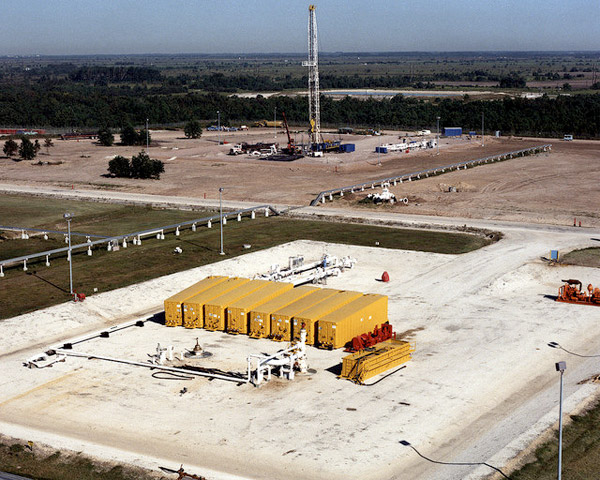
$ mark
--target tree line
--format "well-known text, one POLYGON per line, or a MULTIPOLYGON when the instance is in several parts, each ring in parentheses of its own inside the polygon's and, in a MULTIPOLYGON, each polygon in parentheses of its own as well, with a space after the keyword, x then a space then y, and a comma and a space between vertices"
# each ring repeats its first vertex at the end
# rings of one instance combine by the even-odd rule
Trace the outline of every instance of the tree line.
MULTIPOLYGON (((154 90, 142 88, 96 87, 81 85, 76 88, 44 88, 34 85, 18 85, 10 87, 3 85, 0 89, 0 125, 94 128, 101 126, 120 128, 130 124, 141 125, 148 118, 151 124, 177 123, 197 119, 216 122, 217 111, 221 112, 222 125, 272 118, 276 107, 278 112, 285 111, 288 120, 294 124, 306 124, 308 108, 307 98, 302 96, 282 96, 247 98, 216 93, 172 95, 158 93, 154 90)), ((432 127, 436 125, 436 117, 441 117, 441 126, 461 126, 466 129, 477 129, 481 124, 481 113, 485 114, 485 124, 488 130, 500 130, 505 134, 556 136, 567 132, 581 137, 600 138, 600 94, 551 97, 545 96, 534 99, 519 98, 485 101, 474 100, 468 97, 458 99, 438 98, 426 100, 398 95, 387 99, 359 99, 348 97, 338 101, 326 96, 321 99, 321 116, 323 125, 338 126, 363 126, 387 128, 411 128, 432 127)), ((137 142, 143 144, 140 137, 137 142)))

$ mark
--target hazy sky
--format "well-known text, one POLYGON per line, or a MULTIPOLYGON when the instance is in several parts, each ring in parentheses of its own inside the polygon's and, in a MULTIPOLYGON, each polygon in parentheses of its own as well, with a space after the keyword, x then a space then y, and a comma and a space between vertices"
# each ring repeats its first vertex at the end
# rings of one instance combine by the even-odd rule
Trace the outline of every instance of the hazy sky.
MULTIPOLYGON (((29 54, 180 53, 210 53, 305 52, 309 2, 296 0, 30 0, 24 2, 3 0, 1 6, 0 55, 29 54)), ((600 0, 419 0, 312 0, 316 4, 320 51, 471 51, 494 50, 600 50, 600 0)))

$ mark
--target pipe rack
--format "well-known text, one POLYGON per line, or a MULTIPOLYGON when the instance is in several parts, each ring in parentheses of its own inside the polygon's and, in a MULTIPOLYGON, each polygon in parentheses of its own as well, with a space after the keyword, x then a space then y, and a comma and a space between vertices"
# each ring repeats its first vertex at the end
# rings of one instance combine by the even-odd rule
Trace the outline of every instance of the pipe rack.
POLYGON ((448 171, 464 169, 491 162, 507 160, 523 154, 538 153, 549 151, 553 145, 546 144, 540 146, 499 154, 468 161, 433 168, 421 171, 384 178, 344 187, 323 191, 318 194, 316 198, 311 201, 310 206, 315 206, 322 202, 325 203, 325 197, 328 196, 333 200, 333 195, 338 195, 342 196, 346 192, 352 193, 356 190, 364 191, 365 188, 375 188, 375 186, 383 187, 383 184, 388 184, 393 183, 395 186, 397 182, 402 183, 406 181, 415 181, 431 175, 437 175, 448 171))

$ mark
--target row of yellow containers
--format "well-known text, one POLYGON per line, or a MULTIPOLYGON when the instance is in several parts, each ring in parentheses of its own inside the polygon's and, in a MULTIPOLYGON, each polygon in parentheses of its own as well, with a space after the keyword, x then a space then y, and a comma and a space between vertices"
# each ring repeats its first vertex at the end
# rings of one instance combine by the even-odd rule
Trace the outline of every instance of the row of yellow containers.
POLYGON ((298 337, 302 326, 307 330, 307 344, 318 344, 325 348, 338 348, 343 346, 355 336, 370 331, 387 320, 387 297, 379 295, 364 295, 358 292, 323 289, 307 286, 293 288, 292 284, 216 276, 207 278, 164 301, 166 326, 183 325, 187 328, 202 328, 247 334, 255 338, 270 338, 280 341, 288 341, 298 337), (317 321, 322 326, 317 330, 317 321))
POLYGON ((391 339, 376 345, 372 348, 351 354, 344 357, 342 361, 342 371, 340 377, 348 379, 360 384, 372 377, 404 363, 411 359, 411 355, 415 350, 415 344, 404 341, 391 339))

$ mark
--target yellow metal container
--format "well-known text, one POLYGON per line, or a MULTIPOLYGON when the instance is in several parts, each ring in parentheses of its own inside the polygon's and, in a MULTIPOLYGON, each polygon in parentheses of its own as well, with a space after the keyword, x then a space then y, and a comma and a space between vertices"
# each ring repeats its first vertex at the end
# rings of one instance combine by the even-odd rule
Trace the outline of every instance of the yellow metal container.
POLYGON ((216 285, 199 294, 192 297, 184 302, 183 307, 183 325, 187 328, 201 328, 204 324, 204 304, 209 301, 224 294, 249 282, 249 279, 244 278, 234 277, 216 285))
POLYGON ((209 276, 172 296, 164 301, 165 315, 165 322, 166 326, 181 326, 183 323, 183 315, 182 304, 190 298, 216 285, 225 281, 229 277, 221 276, 209 276))
POLYGON ((319 319, 317 330, 317 339, 319 348, 339 348, 345 346, 355 336, 373 331, 376 325, 380 325, 388 320, 388 297, 383 295, 367 294, 348 303, 342 307, 319 319))
POLYGON ((299 338, 300 332, 303 324, 307 334, 306 339, 306 343, 310 345, 317 343, 317 331, 316 326, 318 321, 323 317, 351 302, 363 296, 361 292, 347 291, 341 291, 336 295, 330 297, 325 300, 294 316, 293 321, 293 338, 299 338))
POLYGON ((250 314, 251 310, 271 300, 275 299, 284 293, 293 289, 293 283, 274 282, 229 305, 226 312, 226 332, 234 334, 248 334, 250 314))
POLYGON ((271 332, 271 314, 299 300, 320 290, 319 288, 308 286, 300 286, 288 291, 265 303, 257 307, 253 308, 250 314, 249 336, 255 338, 268 338, 271 332))
POLYGON ((204 308, 204 328, 213 331, 217 330, 224 331, 226 326, 226 309, 232 304, 260 289, 262 289, 274 283, 266 280, 251 280, 237 288, 228 292, 205 303, 204 308))
POLYGON ((412 359, 411 355, 415 350, 415 344, 404 341, 391 339, 380 343, 371 348, 345 356, 342 360, 342 371, 340 377, 348 379, 357 383, 362 384, 368 379, 404 363, 412 359))
POLYGON ((340 291, 332 289, 319 289, 318 291, 307 296, 271 314, 271 329, 270 338, 277 341, 290 341, 292 334, 292 318, 307 309, 320 302, 325 300, 330 297, 337 294, 340 291))

